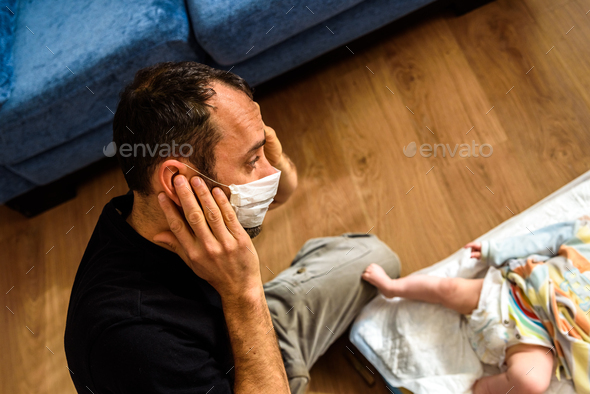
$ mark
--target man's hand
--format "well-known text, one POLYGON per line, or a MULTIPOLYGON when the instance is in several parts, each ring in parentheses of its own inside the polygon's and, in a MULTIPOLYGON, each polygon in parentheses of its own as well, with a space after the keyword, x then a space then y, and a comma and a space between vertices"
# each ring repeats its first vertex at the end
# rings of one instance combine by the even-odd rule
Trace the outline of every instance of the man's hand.
MULTIPOLYGON (((277 193, 269 209, 273 209, 287 201, 297 187, 298 183, 297 170, 295 165, 287 155, 283 151, 282 146, 278 138, 274 129, 264 124, 263 121, 265 132, 266 143, 264 146, 264 153, 270 164, 281 171, 281 176, 277 193)), ((257 102, 254 103, 260 108, 257 102)))
MULTIPOLYGON (((275 167, 283 171, 283 169, 278 167, 283 165, 283 153, 282 146, 278 138, 274 129, 266 125, 263 120, 266 142, 264 146, 264 153, 270 164, 275 167)), ((258 108, 260 111, 260 105, 256 102, 254 102, 258 108)))
POLYGON ((183 174, 174 179, 174 186, 184 212, 184 219, 174 203, 162 192, 158 197, 159 203, 169 223, 170 229, 153 237, 154 242, 168 245, 183 259, 196 274, 211 284, 220 294, 227 328, 234 356, 235 368, 234 392, 238 394, 261 393, 289 394, 289 385, 275 332, 270 333, 273 327, 261 280, 258 257, 250 238, 240 224, 224 193, 217 187, 213 189, 213 197, 200 177, 195 176, 191 180, 195 195, 183 174), (195 193, 203 208, 198 205, 195 193))
POLYGON ((261 284, 258 256, 250 238, 238 221, 234 211, 222 190, 217 187, 213 189, 213 197, 204 182, 196 175, 191 179, 192 189, 184 175, 178 175, 175 179, 175 188, 182 206, 185 218, 181 216, 175 204, 163 193, 158 196, 159 203, 168 221, 170 230, 158 234, 153 238, 154 242, 166 244, 174 250, 196 274, 211 284, 222 297, 242 295, 250 290, 259 291, 261 284), (205 213, 196 201, 195 193, 204 209, 205 213))
POLYGON ((282 146, 278 138, 274 129, 264 124, 266 142, 264 146, 264 153, 270 164, 276 168, 283 167, 284 154, 282 148, 282 146))
POLYGON ((479 242, 472 242, 465 245, 464 248, 471 248, 471 258, 481 259, 481 243, 479 242))

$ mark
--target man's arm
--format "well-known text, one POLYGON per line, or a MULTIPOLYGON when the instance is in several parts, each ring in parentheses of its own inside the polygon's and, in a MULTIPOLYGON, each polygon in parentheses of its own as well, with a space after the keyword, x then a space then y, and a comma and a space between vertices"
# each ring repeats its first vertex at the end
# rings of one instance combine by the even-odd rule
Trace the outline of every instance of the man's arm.
POLYGON ((480 258, 489 265, 500 266, 506 261, 512 258, 521 258, 536 254, 551 257, 557 255, 560 246, 575 235, 575 230, 578 223, 577 221, 559 223, 539 229, 524 235, 512 237, 501 240, 486 240, 479 243, 472 243, 465 245, 472 248, 472 257, 480 258))
POLYGON ((159 196, 159 203, 167 218, 171 230, 156 235, 153 240, 174 250, 197 275, 210 283, 220 294, 235 361, 235 394, 248 394, 253 392, 278 394, 289 393, 288 381, 267 305, 265 299, 261 280, 258 256, 250 238, 238 221, 234 211, 222 190, 217 187, 213 189, 213 197, 203 181, 197 175, 191 179, 193 194, 185 177, 180 175, 175 178, 175 189, 181 203, 186 220, 181 216, 173 202, 163 192, 159 196), (205 215, 197 202, 195 193, 205 210, 205 215))
POLYGON ((284 368, 284 364, 281 356, 275 331, 273 327, 262 286, 240 297, 222 297, 222 303, 232 347, 235 364, 235 393, 289 393, 288 382, 284 368))

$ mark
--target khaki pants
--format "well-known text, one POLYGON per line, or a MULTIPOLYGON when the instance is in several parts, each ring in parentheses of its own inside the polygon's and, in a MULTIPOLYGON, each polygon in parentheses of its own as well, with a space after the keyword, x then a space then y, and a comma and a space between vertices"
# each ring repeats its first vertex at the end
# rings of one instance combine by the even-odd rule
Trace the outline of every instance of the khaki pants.
POLYGON ((370 263, 380 264, 391 278, 398 278, 400 273, 400 263, 396 254, 374 235, 347 233, 340 236, 309 239, 294 258, 290 267, 282 272, 274 279, 264 285, 266 299, 277 335, 292 394, 304 394, 310 378, 309 370, 316 361, 345 330, 367 302, 377 294, 376 288, 361 279, 361 274, 370 263))

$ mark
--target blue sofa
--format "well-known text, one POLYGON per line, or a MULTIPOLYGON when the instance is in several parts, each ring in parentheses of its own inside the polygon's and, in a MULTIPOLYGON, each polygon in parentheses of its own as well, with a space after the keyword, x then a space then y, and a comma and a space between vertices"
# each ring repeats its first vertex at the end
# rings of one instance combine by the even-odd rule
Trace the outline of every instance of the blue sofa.
POLYGON ((193 60, 236 73, 245 78, 251 86, 255 86, 367 33, 379 28, 429 3, 434 0, 327 0, 321 1, 189 0, 75 0, 0 0, 0 60, 2 64, 0 77, 0 204, 39 186, 53 182, 104 157, 103 149, 112 139, 112 119, 118 103, 118 94, 140 68, 161 61, 193 60))

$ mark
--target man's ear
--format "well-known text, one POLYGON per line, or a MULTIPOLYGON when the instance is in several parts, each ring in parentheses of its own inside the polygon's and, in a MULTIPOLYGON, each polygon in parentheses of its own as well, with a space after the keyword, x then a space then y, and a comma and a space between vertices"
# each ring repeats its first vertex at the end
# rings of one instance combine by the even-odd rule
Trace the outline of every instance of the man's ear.
POLYGON ((158 189, 164 191, 168 197, 180 207, 181 205, 180 201, 173 183, 175 175, 184 175, 189 180, 191 174, 187 174, 188 167, 180 161, 173 159, 169 159, 160 164, 158 168, 157 175, 158 189))

